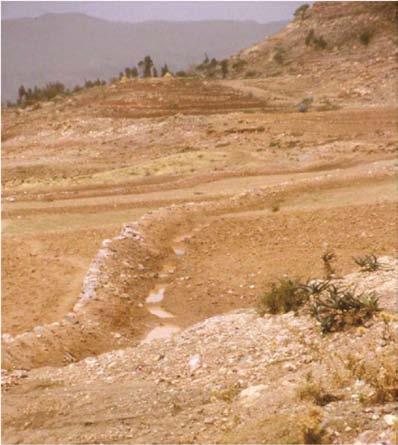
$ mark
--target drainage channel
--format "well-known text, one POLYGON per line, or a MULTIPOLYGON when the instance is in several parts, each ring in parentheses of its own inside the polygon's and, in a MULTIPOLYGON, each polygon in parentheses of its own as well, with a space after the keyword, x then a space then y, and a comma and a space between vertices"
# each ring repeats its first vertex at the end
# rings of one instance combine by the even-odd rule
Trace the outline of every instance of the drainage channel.
MULTIPOLYGON (((142 341, 142 343, 147 343, 156 339, 167 338, 171 337, 174 333, 178 332, 182 329, 177 325, 163 320, 170 320, 175 318, 174 314, 163 309, 161 304, 165 297, 167 284, 158 284, 149 294, 145 301, 148 311, 160 320, 160 324, 151 330, 142 341)), ((185 243, 192 237, 193 233, 191 233, 178 237, 173 240, 173 251, 177 257, 181 257, 186 254, 186 250, 185 243)), ((166 263, 159 274, 160 279, 166 279, 175 272, 176 266, 170 263, 166 263)), ((194 229, 195 233, 205 226, 201 226, 194 229)))
MULTIPOLYGON (((160 304, 164 298, 166 289, 165 285, 161 285, 156 287, 148 296, 146 300, 147 310, 152 314, 161 320, 168 320, 174 318, 173 314, 163 309, 160 304)), ((143 343, 149 342, 155 339, 168 338, 175 333, 180 331, 182 329, 175 324, 167 322, 161 322, 159 326, 157 326, 150 331, 144 338, 143 343)))

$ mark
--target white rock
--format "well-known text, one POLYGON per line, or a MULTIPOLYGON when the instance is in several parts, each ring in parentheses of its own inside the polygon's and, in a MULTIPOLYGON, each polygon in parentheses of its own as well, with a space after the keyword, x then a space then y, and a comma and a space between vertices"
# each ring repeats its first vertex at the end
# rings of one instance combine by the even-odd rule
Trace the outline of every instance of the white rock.
POLYGON ((398 416, 390 414, 388 414, 384 416, 383 419, 387 425, 392 426, 396 424, 398 424, 398 416))
POLYGON ((196 355, 191 356, 189 360, 189 366, 191 373, 198 369, 201 365, 201 358, 200 354, 196 354, 196 355))
POLYGON ((252 385, 241 391, 239 397, 241 401, 244 405, 251 405, 267 388, 267 386, 263 384, 259 384, 261 385, 252 385))

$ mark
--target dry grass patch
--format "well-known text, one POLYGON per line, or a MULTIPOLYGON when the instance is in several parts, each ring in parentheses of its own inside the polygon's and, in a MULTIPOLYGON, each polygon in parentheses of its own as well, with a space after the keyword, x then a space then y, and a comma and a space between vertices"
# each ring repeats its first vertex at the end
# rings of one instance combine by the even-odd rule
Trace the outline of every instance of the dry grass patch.
POLYGON ((312 408, 304 408, 301 413, 283 413, 273 414, 243 425, 236 426, 234 430, 223 434, 218 442, 226 444, 260 443, 269 444, 317 444, 328 443, 327 435, 322 426, 322 414, 318 407, 312 408))
POLYGON ((300 400, 308 400, 319 406, 324 406, 334 401, 340 400, 340 398, 334 395, 327 391, 320 380, 315 380, 312 373, 308 373, 306 377, 305 381, 302 385, 297 388, 297 395, 300 400))

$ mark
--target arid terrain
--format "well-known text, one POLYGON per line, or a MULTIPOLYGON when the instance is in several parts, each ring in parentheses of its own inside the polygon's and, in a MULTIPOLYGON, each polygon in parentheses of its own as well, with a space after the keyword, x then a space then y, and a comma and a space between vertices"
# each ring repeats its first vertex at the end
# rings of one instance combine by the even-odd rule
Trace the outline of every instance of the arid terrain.
POLYGON ((244 60, 245 72, 232 71, 226 79, 200 77, 127 80, 86 90, 28 108, 7 108, 2 115, 2 333, 3 443, 397 443, 397 346, 396 339, 397 219, 395 171, 398 134, 396 5, 392 3, 316 3, 275 36, 231 59, 244 60), (334 278, 376 293, 382 310, 362 325, 323 335, 317 322, 307 312, 260 315, 256 310, 260 296, 280 277, 323 278, 325 272, 321 257, 326 248, 335 253, 334 278), (362 273, 352 258, 370 254, 380 257, 381 269, 362 273), (321 49, 303 43, 311 28, 334 45, 321 49), (371 41, 365 44, 358 39, 362 25, 372 23, 371 41), (276 45, 284 45, 283 60, 275 62, 271 54, 276 45), (304 113, 298 105, 311 97, 304 113), (340 29, 345 32, 343 41, 336 41, 340 29))

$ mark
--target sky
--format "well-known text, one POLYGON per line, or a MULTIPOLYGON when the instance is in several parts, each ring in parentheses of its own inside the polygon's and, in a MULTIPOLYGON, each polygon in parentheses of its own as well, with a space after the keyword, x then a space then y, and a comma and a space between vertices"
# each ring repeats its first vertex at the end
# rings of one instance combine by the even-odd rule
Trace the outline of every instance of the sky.
POLYGON ((152 20, 182 21, 199 20, 252 20, 262 23, 290 19, 297 7, 306 2, 266 1, 190 1, 160 1, 156 2, 150 1, 92 1, 81 2, 77 1, 51 1, 47 2, 41 1, 1 1, 2 19, 10 19, 28 17, 36 17, 49 13, 83 13, 91 16, 114 21, 138 22, 152 20))

